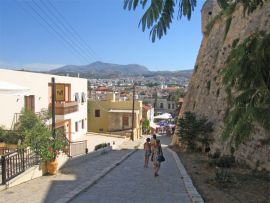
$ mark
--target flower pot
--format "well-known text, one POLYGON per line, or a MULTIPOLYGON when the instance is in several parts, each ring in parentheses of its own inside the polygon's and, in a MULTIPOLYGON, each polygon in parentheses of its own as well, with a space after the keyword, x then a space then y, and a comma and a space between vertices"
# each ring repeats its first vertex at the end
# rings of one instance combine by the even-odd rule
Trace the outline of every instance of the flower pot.
POLYGON ((52 160, 50 160, 46 162, 47 173, 51 175, 55 175, 57 173, 57 169, 58 163, 56 159, 52 160))

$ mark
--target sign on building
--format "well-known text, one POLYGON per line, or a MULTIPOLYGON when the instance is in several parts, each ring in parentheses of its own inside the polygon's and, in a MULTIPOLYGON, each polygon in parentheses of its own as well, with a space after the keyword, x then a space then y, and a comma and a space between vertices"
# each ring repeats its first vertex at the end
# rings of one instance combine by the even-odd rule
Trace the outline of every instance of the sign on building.
POLYGON ((63 84, 56 84, 56 101, 65 101, 65 85, 63 84))

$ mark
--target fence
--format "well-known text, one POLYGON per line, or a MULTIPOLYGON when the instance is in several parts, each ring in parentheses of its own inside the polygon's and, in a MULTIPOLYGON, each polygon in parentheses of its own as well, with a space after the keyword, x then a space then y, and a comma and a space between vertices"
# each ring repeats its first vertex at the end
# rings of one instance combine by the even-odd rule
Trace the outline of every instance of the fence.
POLYGON ((39 163, 40 159, 37 155, 36 155, 29 149, 23 149, 13 152, 9 153, 1 157, 1 166, 2 180, 2 184, 6 184, 6 182, 17 176, 22 173, 29 168, 39 163))
MULTIPOLYGON (((1 184, 5 184, 13 178, 14 178, 22 173, 32 166, 39 164, 40 160, 40 157, 34 153, 34 152, 29 149, 23 149, 12 152, 2 155, 2 156, 0 160, 0 173, 2 176, 0 183, 1 184)), ((82 140, 84 141, 69 142, 69 144, 64 152, 65 153, 70 157, 86 154, 88 153, 87 144, 87 140, 82 140)), ((7 152, 6 150, 5 153, 7 152)))

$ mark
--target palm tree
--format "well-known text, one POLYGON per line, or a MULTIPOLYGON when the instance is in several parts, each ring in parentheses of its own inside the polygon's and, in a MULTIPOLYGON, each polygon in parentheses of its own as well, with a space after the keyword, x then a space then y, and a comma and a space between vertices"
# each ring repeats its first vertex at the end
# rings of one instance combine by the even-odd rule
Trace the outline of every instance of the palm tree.
MULTIPOLYGON (((141 25, 143 33, 146 29, 150 29, 150 36, 153 42, 155 42, 156 38, 160 39, 167 34, 167 30, 169 29, 172 22, 174 11, 177 10, 177 19, 181 19, 182 16, 186 16, 189 21, 193 11, 197 4, 197 0, 150 0, 133 0, 124 0, 124 9, 132 10, 131 9, 135 10, 140 4, 143 10, 148 6, 139 23, 139 27, 141 25)), ((248 14, 254 11, 258 6, 262 6, 264 2, 269 0, 217 0, 219 5, 222 9, 226 9, 230 4, 236 4, 241 3, 244 7, 244 13, 248 14)))

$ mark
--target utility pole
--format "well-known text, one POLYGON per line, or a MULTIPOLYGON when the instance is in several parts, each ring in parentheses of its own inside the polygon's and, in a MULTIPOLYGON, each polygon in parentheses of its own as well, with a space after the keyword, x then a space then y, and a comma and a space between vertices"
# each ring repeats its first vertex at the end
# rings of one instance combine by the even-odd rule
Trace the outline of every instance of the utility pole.
POLYGON ((56 93, 55 88, 55 79, 53 76, 51 79, 52 86, 52 90, 51 88, 52 92, 52 96, 51 100, 52 104, 52 137, 55 138, 55 91, 56 93))
POLYGON ((133 84, 133 93, 132 108, 132 127, 131 140, 134 141, 134 107, 135 93, 135 84, 133 84))

